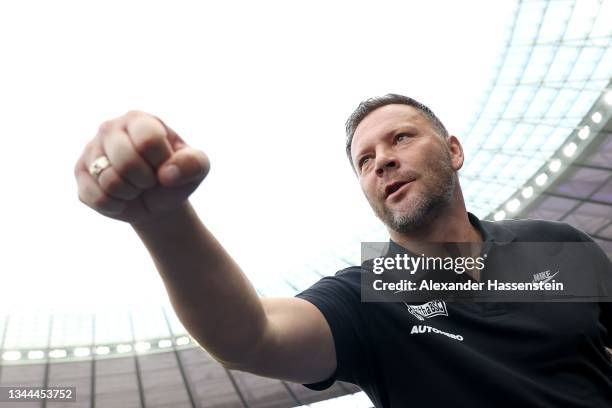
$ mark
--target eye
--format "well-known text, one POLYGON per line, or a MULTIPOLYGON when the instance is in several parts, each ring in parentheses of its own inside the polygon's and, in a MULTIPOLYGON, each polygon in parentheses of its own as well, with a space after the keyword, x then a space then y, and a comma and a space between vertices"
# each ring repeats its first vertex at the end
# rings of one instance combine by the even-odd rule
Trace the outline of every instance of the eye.
POLYGON ((358 163, 358 166, 360 170, 363 170, 364 166, 369 162, 371 158, 368 156, 364 156, 366 157, 361 158, 358 163))
POLYGON ((397 142, 401 141, 410 137, 411 136, 407 133, 400 133, 395 136, 396 143, 397 142))

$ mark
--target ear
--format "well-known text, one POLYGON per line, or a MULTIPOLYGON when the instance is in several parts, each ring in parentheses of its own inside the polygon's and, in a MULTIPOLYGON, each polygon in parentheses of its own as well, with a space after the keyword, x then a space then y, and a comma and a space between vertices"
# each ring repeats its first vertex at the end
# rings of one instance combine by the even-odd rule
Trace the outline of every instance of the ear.
POLYGON ((452 166, 455 171, 457 171, 462 168, 464 161, 464 155, 462 146, 457 137, 451 134, 446 141, 450 153, 452 166))

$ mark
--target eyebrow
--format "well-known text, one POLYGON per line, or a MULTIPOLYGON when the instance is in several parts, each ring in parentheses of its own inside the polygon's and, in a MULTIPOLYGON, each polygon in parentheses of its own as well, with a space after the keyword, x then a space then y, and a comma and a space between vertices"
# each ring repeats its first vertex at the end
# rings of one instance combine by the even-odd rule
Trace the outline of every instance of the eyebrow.
MULTIPOLYGON (((383 135, 381 139, 386 139, 390 137, 404 132, 411 133, 418 133, 418 128, 412 125, 404 125, 393 129, 387 132, 383 135)), ((368 150, 367 147, 366 149, 362 149, 358 151, 355 155, 355 165, 358 166, 358 162, 360 158, 364 155, 364 152, 368 150)))

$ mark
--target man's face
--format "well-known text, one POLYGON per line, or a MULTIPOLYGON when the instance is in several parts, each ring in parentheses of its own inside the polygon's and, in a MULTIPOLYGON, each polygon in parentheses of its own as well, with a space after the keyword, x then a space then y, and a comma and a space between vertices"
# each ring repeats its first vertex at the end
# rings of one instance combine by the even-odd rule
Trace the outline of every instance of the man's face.
MULTIPOLYGON (((462 165, 462 153, 459 161, 456 157, 454 163, 447 141, 435 129, 424 114, 409 105, 392 104, 376 109, 362 120, 355 131, 351 147, 352 159, 363 191, 375 213, 389 228, 401 233, 408 233, 420 228, 451 200, 455 187, 455 172, 462 165)), ((456 138, 452 137, 454 143, 458 144, 456 138)))

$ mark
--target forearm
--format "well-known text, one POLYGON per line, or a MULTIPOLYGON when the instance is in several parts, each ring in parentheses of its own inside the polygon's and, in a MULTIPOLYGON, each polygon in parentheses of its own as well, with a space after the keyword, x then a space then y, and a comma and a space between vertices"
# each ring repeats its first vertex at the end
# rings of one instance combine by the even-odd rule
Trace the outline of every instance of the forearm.
POLYGON ((146 224, 132 225, 150 253, 163 280, 174 308, 180 320, 199 344, 220 361, 237 364, 250 358, 258 339, 261 339, 266 325, 266 318, 262 304, 254 288, 239 267, 215 238, 205 227, 189 203, 179 210, 160 219, 146 224))

